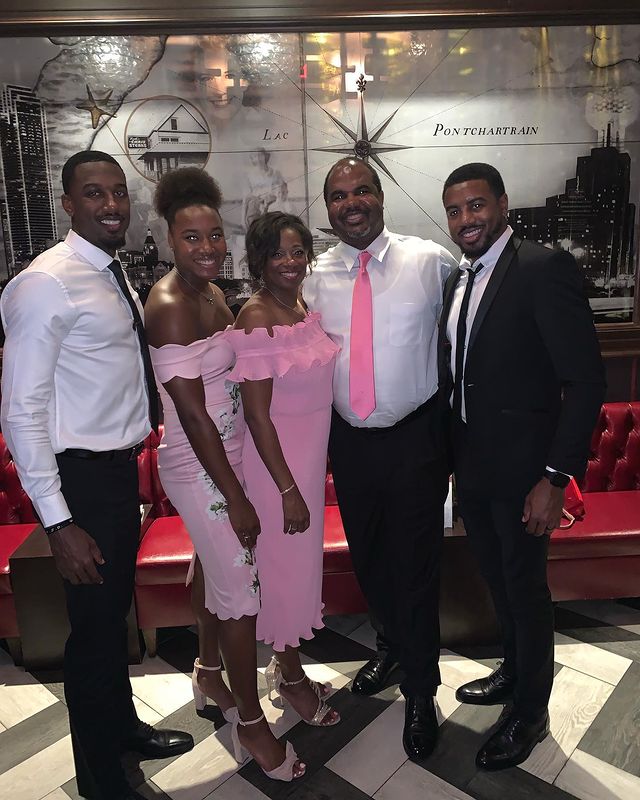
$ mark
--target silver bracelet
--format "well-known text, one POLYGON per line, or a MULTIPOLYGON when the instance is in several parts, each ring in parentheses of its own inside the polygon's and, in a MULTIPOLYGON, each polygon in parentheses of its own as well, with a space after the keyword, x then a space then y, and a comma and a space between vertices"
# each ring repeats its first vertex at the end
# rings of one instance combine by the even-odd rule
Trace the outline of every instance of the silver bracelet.
POLYGON ((296 486, 295 481, 293 484, 284 490, 280 491, 280 495, 284 495, 294 489, 296 486))

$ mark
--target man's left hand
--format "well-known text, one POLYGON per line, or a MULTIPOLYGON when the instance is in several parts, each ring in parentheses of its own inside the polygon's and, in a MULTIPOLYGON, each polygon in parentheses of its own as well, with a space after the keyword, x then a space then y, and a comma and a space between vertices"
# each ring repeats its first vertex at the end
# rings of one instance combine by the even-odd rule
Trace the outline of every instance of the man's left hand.
POLYGON ((530 491, 525 500, 522 520, 526 525, 527 532, 535 536, 550 535, 552 531, 560 525, 564 500, 564 489, 552 486, 546 478, 542 478, 530 491))

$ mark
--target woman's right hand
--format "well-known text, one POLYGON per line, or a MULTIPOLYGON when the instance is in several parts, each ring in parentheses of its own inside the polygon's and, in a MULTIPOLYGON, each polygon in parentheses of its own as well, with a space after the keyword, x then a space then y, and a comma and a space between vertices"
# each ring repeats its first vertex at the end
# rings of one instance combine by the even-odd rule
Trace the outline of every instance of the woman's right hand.
POLYGON ((257 538, 260 533, 260 521, 253 506, 246 497, 233 501, 229 501, 227 505, 227 511, 230 523, 242 547, 249 549, 255 548, 257 538))
POLYGON ((282 496, 283 506, 283 518, 284 520, 283 533, 292 535, 297 533, 306 531, 309 527, 310 523, 310 514, 307 506, 297 486, 282 496))

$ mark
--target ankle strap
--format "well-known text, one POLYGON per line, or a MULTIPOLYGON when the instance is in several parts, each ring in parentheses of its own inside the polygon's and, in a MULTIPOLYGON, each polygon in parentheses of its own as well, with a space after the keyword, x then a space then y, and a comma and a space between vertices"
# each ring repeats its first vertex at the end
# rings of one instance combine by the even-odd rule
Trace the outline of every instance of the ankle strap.
POLYGON ((283 678, 281 681, 281 685, 288 686, 293 686, 298 685, 307 680, 307 675, 303 673, 303 676, 299 679, 295 681, 285 681, 283 678))
POLYGON ((238 714, 237 718, 238 720, 238 724, 242 726, 248 726, 257 724, 266 718, 263 712, 259 717, 253 720, 249 721, 243 721, 238 714))
POLYGON ((194 662, 194 667, 196 670, 215 671, 221 671, 221 665, 213 666, 206 666, 201 663, 199 658, 196 658, 194 662))

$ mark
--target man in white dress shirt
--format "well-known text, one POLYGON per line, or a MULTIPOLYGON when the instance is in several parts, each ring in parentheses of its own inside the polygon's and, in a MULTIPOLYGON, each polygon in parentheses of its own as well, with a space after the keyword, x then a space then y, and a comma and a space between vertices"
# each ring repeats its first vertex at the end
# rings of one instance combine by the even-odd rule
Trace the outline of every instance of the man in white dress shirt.
POLYGON ((138 447, 151 430, 150 411, 157 398, 141 323, 142 309, 115 256, 117 248, 124 245, 130 210, 125 177, 118 163, 108 154, 86 150, 71 157, 62 169, 63 205, 73 226, 65 240, 36 258, 29 267, 7 285, 0 306, 6 336, 2 382, 2 428, 21 480, 49 537, 53 556, 64 581, 71 631, 65 650, 64 676, 79 794, 92 800, 124 800, 138 796, 127 785, 120 761, 121 750, 133 749, 148 757, 165 757, 189 750, 194 744, 190 734, 153 728, 137 719, 128 675, 126 618, 131 604, 140 523, 137 469, 138 447))
POLYGON ((429 755, 437 740, 437 723, 433 699, 440 680, 438 665, 439 647, 438 590, 443 531, 443 506, 449 484, 437 416, 437 325, 445 282, 456 262, 449 252, 433 242, 389 232, 384 225, 382 188, 377 173, 364 161, 350 157, 337 162, 326 175, 325 194, 329 220, 341 243, 319 257, 303 288, 308 307, 321 313, 323 328, 341 348, 334 373, 334 412, 330 443, 330 458, 338 500, 356 574, 367 599, 377 634, 377 655, 359 671, 351 687, 353 692, 369 695, 381 690, 399 663, 405 675, 400 688, 407 699, 403 743, 409 757, 417 761, 429 755), (368 348, 362 349, 366 333, 370 338, 368 348))

